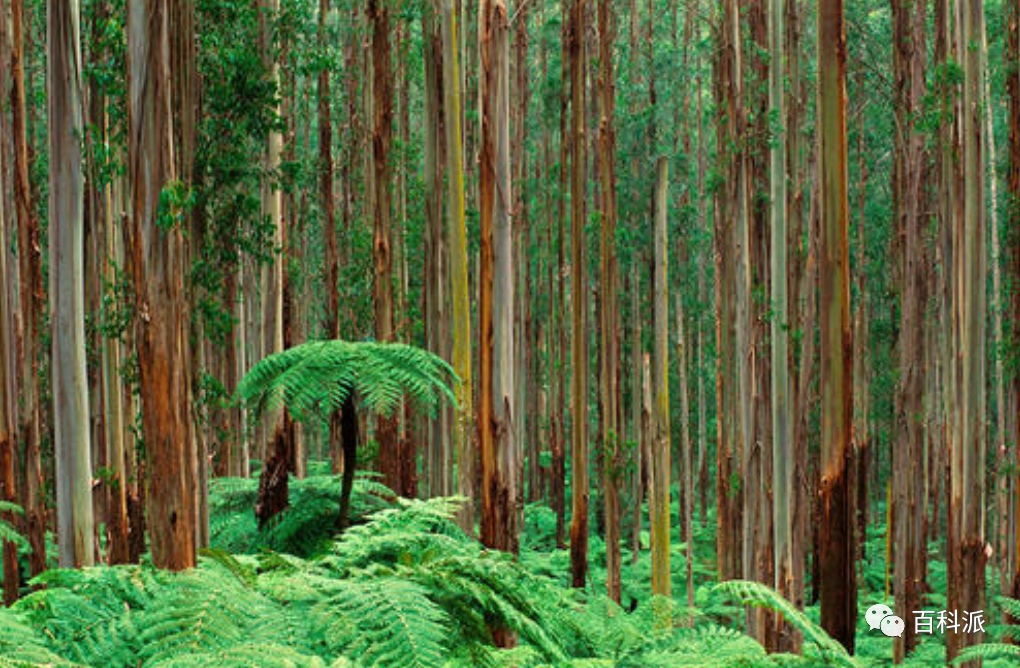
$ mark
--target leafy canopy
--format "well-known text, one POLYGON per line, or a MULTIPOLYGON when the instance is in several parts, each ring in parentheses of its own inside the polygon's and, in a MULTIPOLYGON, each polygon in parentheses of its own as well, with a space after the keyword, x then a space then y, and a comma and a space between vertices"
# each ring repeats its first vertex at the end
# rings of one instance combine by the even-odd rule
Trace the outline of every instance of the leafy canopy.
POLYGON ((382 415, 389 415, 399 406, 405 396, 432 415, 441 399, 456 403, 452 386, 460 381, 449 364, 430 352, 407 344, 366 341, 321 340, 302 344, 265 358, 249 371, 238 385, 236 399, 245 402, 256 414, 285 405, 296 420, 304 420, 312 416, 325 417, 342 407, 352 393, 357 395, 363 408, 382 415))

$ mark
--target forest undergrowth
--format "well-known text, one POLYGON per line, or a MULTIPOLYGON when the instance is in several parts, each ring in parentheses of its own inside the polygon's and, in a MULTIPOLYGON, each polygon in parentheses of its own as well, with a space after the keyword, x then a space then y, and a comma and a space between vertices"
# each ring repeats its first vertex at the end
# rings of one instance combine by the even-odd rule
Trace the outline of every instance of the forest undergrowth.
MULTIPOLYGON (((817 603, 801 612, 762 584, 739 581, 717 584, 715 577, 715 514, 694 518, 695 608, 685 606, 686 546, 676 534, 671 544, 675 599, 667 601, 652 597, 647 531, 640 532, 642 547, 636 558, 624 548, 622 606, 604 596, 605 546, 596 534, 591 537, 591 576, 584 591, 569 587, 569 552, 555 547, 556 517, 545 505, 527 505, 519 559, 485 549, 456 525, 457 499, 399 500, 369 474, 357 478, 352 501, 353 526, 337 539, 332 531, 339 503, 339 480, 315 465, 310 477, 292 482, 291 507, 267 527, 259 527, 251 510, 258 487, 255 479, 217 479, 212 487, 212 549, 204 552, 198 568, 178 575, 145 565, 49 571, 31 583, 34 590, 10 609, 0 609, 0 668, 257 668, 291 668, 638 667, 891 666, 893 639, 868 629, 863 613, 873 603, 886 602, 885 525, 877 523, 869 532, 861 562, 857 656, 851 657, 820 628, 817 603), (804 638, 802 654, 769 654, 746 630, 746 606, 761 606, 783 617, 804 638), (515 638, 513 648, 498 648, 493 636, 515 638)), ((1017 666, 1017 646, 1003 643, 1020 629, 999 624, 1004 609, 1020 617, 1020 602, 1001 598, 987 613, 992 638, 963 656, 984 655, 986 668, 1017 666)), ((944 665, 944 635, 925 636, 904 667, 944 665)), ((945 563, 933 544, 926 607, 945 607, 945 563)))

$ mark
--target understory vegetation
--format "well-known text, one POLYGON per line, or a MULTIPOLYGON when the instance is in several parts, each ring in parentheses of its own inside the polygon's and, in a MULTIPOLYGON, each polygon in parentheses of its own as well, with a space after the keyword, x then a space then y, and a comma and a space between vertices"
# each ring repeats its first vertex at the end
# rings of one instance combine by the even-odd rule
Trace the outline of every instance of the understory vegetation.
MULTIPOLYGON (((148 564, 48 571, 33 582, 35 590, 9 609, 0 609, 0 667, 189 668, 453 668, 461 666, 574 667, 885 666, 891 661, 893 640, 866 628, 863 611, 885 598, 885 526, 876 525, 865 546, 867 558, 861 561, 857 657, 851 657, 818 626, 818 607, 809 601, 803 613, 762 584, 743 581, 715 582, 714 513, 694 522, 696 606, 652 596, 646 531, 638 555, 624 552, 622 608, 604 595, 605 549, 598 535, 591 538, 591 583, 583 590, 569 587, 569 552, 555 548, 555 514, 539 503, 525 508, 526 529, 519 558, 483 547, 455 523, 459 499, 399 500, 368 473, 356 479, 351 508, 354 525, 337 538, 331 530, 338 509, 340 480, 314 462, 309 477, 292 483, 292 506, 260 529, 251 510, 258 480, 221 478, 212 487, 212 548, 203 552, 199 567, 179 574, 155 569, 148 564), (745 629, 748 610, 761 607, 783 617, 803 638, 802 654, 769 654, 745 629), (514 648, 498 648, 493 635, 514 637, 514 648)), ((986 656, 986 668, 1016 666, 1017 646, 991 643, 969 649, 963 657, 986 656)), ((943 664, 945 648, 938 634, 925 638, 904 666, 943 664)), ((1002 606, 988 613, 995 642, 1017 636, 1016 628, 994 624, 1004 610, 1020 617, 1020 601, 1000 599, 1002 606)), ((672 543, 674 580, 684 578, 686 546, 677 535, 672 543)), ((934 592, 944 588, 945 562, 934 558, 929 575, 934 592)), ((944 606, 944 596, 931 594, 925 603, 944 606)))

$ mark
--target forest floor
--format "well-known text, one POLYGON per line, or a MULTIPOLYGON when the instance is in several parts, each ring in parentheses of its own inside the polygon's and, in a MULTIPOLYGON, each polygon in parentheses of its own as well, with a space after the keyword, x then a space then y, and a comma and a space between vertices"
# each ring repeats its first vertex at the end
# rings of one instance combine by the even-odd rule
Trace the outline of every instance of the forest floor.
MULTIPOLYGON (((315 464, 311 477, 292 482, 291 507, 266 529, 258 529, 252 512, 258 480, 218 479, 212 487, 212 549, 204 552, 199 569, 180 576, 135 566, 48 572, 36 583, 47 586, 26 596, 11 610, 0 609, 0 668, 91 666, 95 668, 323 668, 596 667, 855 666, 865 668, 892 665, 893 639, 868 627, 864 612, 875 603, 895 604, 885 598, 885 525, 870 527, 860 573, 857 655, 851 658, 819 628, 818 605, 809 605, 801 615, 766 587, 749 583, 715 583, 715 518, 710 511, 703 523, 695 512, 695 609, 686 608, 686 552, 675 523, 672 547, 673 599, 668 605, 651 597, 647 530, 641 532, 642 548, 636 559, 624 548, 622 608, 604 597, 605 547, 599 535, 591 535, 589 587, 582 592, 570 588, 570 551, 555 548, 556 515, 544 504, 527 505, 518 561, 484 549, 453 524, 456 503, 446 500, 396 502, 370 475, 357 479, 352 509, 357 524, 336 541, 331 533, 340 481, 315 464), (744 602, 776 609, 805 636, 804 655, 768 654, 745 630, 744 602), (492 631, 517 639, 515 649, 498 649, 492 631)), ((936 627, 903 666, 945 666, 945 637, 936 627)), ((945 606, 945 566, 933 545, 925 607, 937 612, 945 606)), ((1001 637, 999 605, 984 612, 992 637, 1001 637)), ((985 668, 1017 666, 1016 658, 984 661, 985 668)))

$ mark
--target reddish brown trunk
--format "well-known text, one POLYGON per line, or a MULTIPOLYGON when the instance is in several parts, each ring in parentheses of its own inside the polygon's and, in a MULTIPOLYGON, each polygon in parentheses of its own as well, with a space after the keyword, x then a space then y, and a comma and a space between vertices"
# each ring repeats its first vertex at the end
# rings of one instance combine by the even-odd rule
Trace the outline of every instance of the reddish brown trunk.
MULTIPOLYGON (((1007 237, 1007 280, 1014 286, 1020 284, 1020 195, 1020 76, 1013 76, 1008 78, 1007 87, 1009 102, 1009 160, 1008 193, 1015 205, 1010 209, 1008 227, 1014 233, 1007 237)), ((1015 598, 1020 598, 1020 540, 1017 524, 1020 520, 1020 476, 1014 476, 1012 483, 1013 503, 1010 509, 1011 533, 1011 595, 1015 598)), ((1008 17, 1006 58, 1012 65, 1014 74, 1020 69, 1020 0, 1012 0, 1008 17)), ((1014 465, 1020 460, 1020 446, 1017 422, 1020 418, 1020 373, 1013 373, 1009 389, 1009 401, 1011 417, 1009 438, 1016 446, 1012 458, 1014 465)), ((1020 341, 1020 290, 1013 289, 1009 303, 1009 318, 1013 341, 1020 341)))
MULTIPOLYGON (((916 127, 926 92, 926 83, 924 70, 926 2, 918 1, 912 3, 893 0, 893 14, 896 111, 899 129, 893 182, 901 260, 897 262, 901 281, 900 382, 897 395, 899 445, 893 449, 893 470, 898 482, 895 486, 896 538, 896 610, 920 610, 923 565, 925 558, 925 539, 922 516, 926 514, 923 492, 924 429, 923 420, 924 364, 922 360, 925 299, 924 231, 927 225, 926 209, 924 137, 916 127)), ((904 633, 894 644, 894 658, 897 663, 913 650, 917 641, 914 624, 907 624, 904 633)))
MULTIPOLYGON (((388 3, 384 0, 369 0, 366 6, 366 14, 371 26, 372 102, 371 166, 373 171, 371 201, 372 205, 373 239, 375 335, 378 341, 392 341, 394 337, 393 302, 393 265, 391 227, 391 176, 390 153, 393 130, 393 82, 390 47, 390 24, 388 3)), ((385 484, 398 493, 405 489, 407 481, 402 480, 398 435, 398 417, 394 415, 379 418, 376 430, 376 439, 379 445, 379 466, 385 484)))
POLYGON ((137 288, 137 346, 144 435, 150 475, 147 493, 147 513, 154 566, 177 571, 196 565, 196 540, 195 449, 188 417, 191 409, 187 372, 191 361, 188 346, 188 311, 184 287, 186 243, 179 225, 166 230, 159 204, 164 189, 173 179, 173 146, 169 99, 170 65, 167 61, 169 8, 165 0, 129 0, 129 25, 141 27, 140 33, 129 33, 131 105, 129 143, 129 167, 133 212, 130 229, 132 277, 137 288), (131 21, 136 12, 142 12, 146 20, 131 21))
POLYGON ((821 205, 819 292, 820 306, 822 402, 822 455, 819 493, 821 508, 820 527, 821 623, 826 632, 853 653, 856 628, 856 584, 854 570, 854 533, 849 475, 852 467, 851 429, 852 419, 852 340, 849 295, 847 143, 846 134, 846 47, 842 0, 821 0, 818 9, 819 116, 820 201, 821 205))

